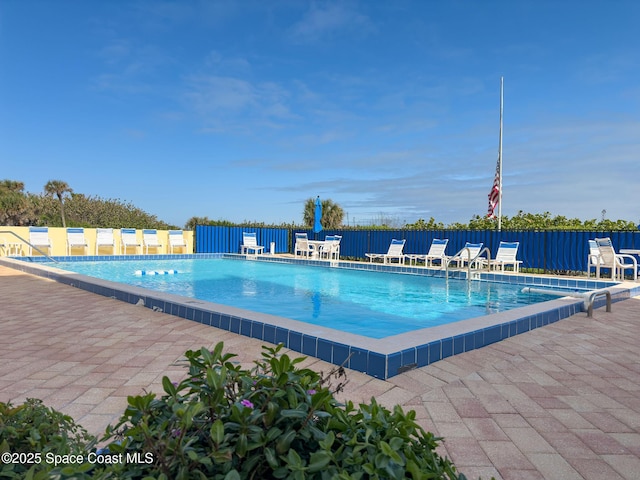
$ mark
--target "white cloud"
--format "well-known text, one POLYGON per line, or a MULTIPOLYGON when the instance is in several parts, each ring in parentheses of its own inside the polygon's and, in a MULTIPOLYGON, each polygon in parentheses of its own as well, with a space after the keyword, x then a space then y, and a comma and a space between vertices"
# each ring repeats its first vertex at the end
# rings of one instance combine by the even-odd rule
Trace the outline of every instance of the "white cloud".
POLYGON ((203 124, 202 131, 213 133, 226 132, 254 136, 260 134, 260 130, 265 128, 269 130, 278 129, 296 120, 297 116, 290 108, 290 92, 276 82, 252 82, 247 79, 230 76, 208 75, 193 75, 185 78, 185 92, 183 96, 186 108, 198 114, 203 124))
POLYGON ((594 53, 576 61, 576 77, 584 82, 592 84, 605 84, 616 83, 624 81, 640 67, 640 60, 636 51, 609 51, 605 53, 594 53))
POLYGON ((375 30, 374 25, 368 17, 356 11, 349 2, 328 2, 326 3, 312 3, 309 9, 304 15, 302 19, 291 27, 290 32, 291 37, 294 41, 301 42, 316 42, 330 38, 339 33, 346 31, 361 34, 367 34, 375 30))

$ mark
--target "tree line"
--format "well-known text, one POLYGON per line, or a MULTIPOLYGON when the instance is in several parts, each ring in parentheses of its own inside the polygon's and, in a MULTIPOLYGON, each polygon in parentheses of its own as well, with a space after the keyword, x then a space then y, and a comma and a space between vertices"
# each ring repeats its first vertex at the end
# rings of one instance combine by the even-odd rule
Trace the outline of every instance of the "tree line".
POLYGON ((65 182, 60 180, 50 180, 44 187, 43 193, 37 194, 25 192, 23 182, 3 179, 0 183, 0 225, 13 226, 31 226, 105 228, 134 228, 177 229, 178 227, 165 222, 127 202, 117 199, 109 199, 77 193, 65 182))
MULTIPOLYGON (((501 223, 501 229, 514 231, 531 230, 559 230, 582 231, 634 231, 640 229, 640 226, 631 221, 623 220, 612 220, 604 218, 598 220, 594 219, 582 220, 578 218, 570 218, 560 215, 553 215, 549 212, 539 213, 528 213, 520 210, 514 217, 502 216, 501 223)), ((478 215, 474 215, 468 223, 454 223, 447 225, 437 221, 432 217, 427 221, 420 219, 416 223, 406 224, 404 228, 422 230, 497 230, 497 219, 478 215)))
MULTIPOLYGON (((119 199, 109 199, 77 193, 63 180, 51 180, 46 183, 41 194, 25 193, 23 182, 3 179, 0 183, 0 225, 13 226, 34 226, 102 228, 135 228, 176 229, 181 228, 167 223, 127 202, 119 199)), ((625 220, 595 219, 584 220, 559 215, 553 216, 549 211, 539 214, 519 211, 514 217, 502 216, 502 230, 557 230, 592 231, 635 231, 640 227, 633 222, 625 220)), ((212 220, 207 217, 191 217, 183 227, 192 230, 197 225, 272 227, 291 228, 311 227, 314 223, 315 207, 315 197, 304 201, 302 212, 302 224, 290 224, 270 225, 258 222, 243 222, 239 224, 226 220, 212 220)), ((413 223, 404 224, 401 228, 419 230, 496 230, 497 220, 475 214, 467 224, 457 222, 446 225, 432 217, 428 220, 420 219, 413 223)), ((385 224, 361 226, 347 226, 343 224, 345 213, 343 208, 331 199, 322 199, 322 223, 324 230, 351 229, 399 229, 385 224)))

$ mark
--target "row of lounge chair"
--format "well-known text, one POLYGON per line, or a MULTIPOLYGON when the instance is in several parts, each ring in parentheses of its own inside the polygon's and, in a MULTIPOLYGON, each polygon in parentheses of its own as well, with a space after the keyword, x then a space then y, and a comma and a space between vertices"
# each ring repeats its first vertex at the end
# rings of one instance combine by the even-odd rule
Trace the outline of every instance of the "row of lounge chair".
MULTIPOLYGON (((135 253, 142 252, 149 253, 149 249, 159 252, 164 246, 158 238, 157 229, 143 229, 142 234, 142 242, 138 241, 136 229, 122 228, 120 232, 120 254, 126 254, 133 248, 135 253)), ((49 236, 48 227, 29 227, 29 236, 28 255, 32 256, 34 248, 50 255, 52 254, 53 244, 49 236)), ((83 249, 84 255, 88 254, 89 244, 85 236, 84 228, 66 228, 66 247, 67 255, 71 255, 74 249, 83 249)), ((96 228, 95 255, 99 254, 101 250, 111 249, 111 254, 116 255, 116 244, 113 228, 96 228)), ((182 230, 170 230, 168 237, 168 247, 170 255, 180 249, 183 253, 187 253, 187 244, 184 238, 182 230)))
MULTIPOLYGON (((415 264, 419 261, 424 261, 427 267, 444 266, 445 262, 454 263, 460 268, 468 264, 472 267, 481 267, 487 265, 491 268, 500 268, 503 272, 506 266, 512 265, 515 272, 519 272, 519 267, 522 262, 516 259, 519 242, 501 242, 495 259, 488 259, 480 256, 483 247, 482 243, 473 244, 467 242, 462 250, 456 255, 452 257, 447 256, 445 252, 449 239, 434 239, 427 254, 405 254, 403 251, 406 240, 392 239, 387 253, 366 253, 365 255, 370 261, 379 260, 386 264, 394 263, 394 259, 403 264, 408 260, 410 264, 415 264)), ((322 241, 309 240, 306 233, 295 233, 294 256, 302 256, 307 258, 339 260, 341 235, 329 235, 322 241)), ((263 253, 265 247, 257 245, 257 234, 244 232, 240 250, 242 254, 258 254, 263 253)))
MULTIPOLYGON (((392 239, 387 253, 366 253, 365 256, 372 262, 380 259, 385 265, 393 263, 415 265, 419 262, 424 262, 425 266, 442 268, 449 265, 459 268, 473 268, 505 271, 510 267, 515 273, 519 272, 522 261, 516 259, 520 242, 500 242, 495 257, 484 257, 483 253, 488 250, 483 243, 473 243, 467 242, 459 252, 452 256, 445 254, 449 239, 434 239, 427 254, 404 254, 405 240, 392 239)), ((589 241, 588 273, 595 269, 596 277, 600 278, 601 269, 612 269, 612 279, 624 279, 625 271, 632 270, 634 281, 638 278, 638 263, 634 256, 616 253, 609 238, 601 238, 589 241)), ((342 237, 338 235, 329 235, 322 241, 309 240, 306 233, 295 233, 294 255, 308 258, 338 260, 340 256, 340 242, 342 237)), ((257 245, 257 234, 244 232, 241 248, 242 254, 263 254, 264 247, 257 245)))
MULTIPOLYGON (((427 254, 425 255, 403 253, 405 241, 393 239, 386 254, 369 253, 365 255, 372 261, 379 258, 385 263, 392 263, 395 259, 399 263, 405 263, 406 258, 410 264, 415 264, 419 261, 423 261, 427 267, 442 266, 446 264, 455 264, 455 267, 462 268, 467 265, 471 268, 487 268, 504 271, 509 265, 517 273, 522 262, 516 259, 519 246, 519 242, 500 242, 495 258, 486 258, 482 256, 483 248, 483 243, 466 243, 462 250, 452 257, 447 256, 445 251, 449 239, 434 239, 427 254)), ((610 269, 612 280, 624 280, 626 272, 631 271, 631 276, 635 282, 638 278, 638 262, 632 254, 617 253, 614 248, 611 239, 607 237, 589 240, 588 269, 588 275, 594 268, 596 277, 600 279, 601 269, 610 269)))
POLYGON ((463 268, 466 264, 471 268, 480 268, 499 269, 505 272, 505 267, 512 266, 513 270, 517 273, 522 262, 516 259, 519 242, 500 242, 495 258, 486 258, 482 256, 484 243, 467 243, 455 256, 446 256, 446 249, 449 239, 434 239, 427 254, 405 254, 403 250, 406 240, 392 239, 388 252, 383 254, 373 253, 365 253, 366 257, 372 262, 377 259, 381 259, 385 263, 391 263, 395 260, 403 264, 408 260, 410 264, 415 264, 419 261, 423 261, 427 267, 443 267, 447 264, 455 263, 456 268, 463 268))

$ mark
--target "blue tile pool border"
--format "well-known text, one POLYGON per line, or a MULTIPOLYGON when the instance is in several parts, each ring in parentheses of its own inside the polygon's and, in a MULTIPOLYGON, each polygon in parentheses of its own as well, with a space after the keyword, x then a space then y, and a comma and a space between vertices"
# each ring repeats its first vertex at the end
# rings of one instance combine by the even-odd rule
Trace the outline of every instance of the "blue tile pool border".
MULTIPOLYGON (((387 379, 405 371, 425 366, 450 356, 477 349, 558 321, 585 310, 582 299, 557 300, 538 304, 537 309, 525 308, 511 310, 509 315, 496 314, 497 323, 424 341, 417 334, 412 344, 399 347, 378 348, 385 343, 366 338, 364 342, 340 342, 312 333, 312 326, 306 333, 304 328, 296 329, 269 323, 269 318, 278 318, 238 309, 229 308, 175 295, 169 295, 142 288, 94 278, 41 265, 48 260, 42 257, 27 257, 13 258, 1 257, 0 264, 27 273, 43 277, 93 293, 166 313, 217 328, 274 344, 281 343, 289 349, 358 371, 380 379, 387 379)), ((321 268, 343 268, 417 275, 444 276, 444 271, 415 267, 361 262, 302 260, 267 255, 256 257, 233 254, 178 254, 170 255, 74 256, 53 257, 58 261, 112 261, 222 258, 312 265, 321 268)), ((480 280, 552 288, 593 290, 606 288, 611 289, 614 303, 640 294, 640 284, 631 288, 622 288, 617 283, 602 280, 490 273, 483 272, 478 276, 480 280)), ((451 276, 466 278, 466 271, 450 271, 451 276)), ((604 305, 606 299, 599 297, 594 304, 595 309, 604 305)))

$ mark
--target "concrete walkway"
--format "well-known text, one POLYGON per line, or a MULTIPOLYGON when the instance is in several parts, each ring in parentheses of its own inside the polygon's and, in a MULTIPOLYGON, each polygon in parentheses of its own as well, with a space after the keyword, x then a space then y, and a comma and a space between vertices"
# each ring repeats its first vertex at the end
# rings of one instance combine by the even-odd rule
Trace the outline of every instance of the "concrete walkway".
MULTIPOLYGON (((640 297, 614 304, 612 313, 597 309, 592 320, 581 314, 487 347, 450 358, 382 381, 348 370, 349 383, 340 398, 366 402, 372 396, 391 409, 395 403, 416 411, 421 426, 446 439, 439 452, 450 457, 468 478, 527 479, 640 479, 640 297)), ((161 377, 182 378, 184 367, 173 365, 185 351, 224 342, 226 351, 238 354, 238 360, 248 367, 259 357, 262 342, 100 296, 0 266, 0 401, 18 403, 29 397, 42 399, 47 405, 68 414, 89 431, 99 436, 109 423, 115 423, 126 406, 126 397, 146 391, 161 392, 161 377)), ((333 366, 310 357, 303 365, 326 372, 333 366)))

